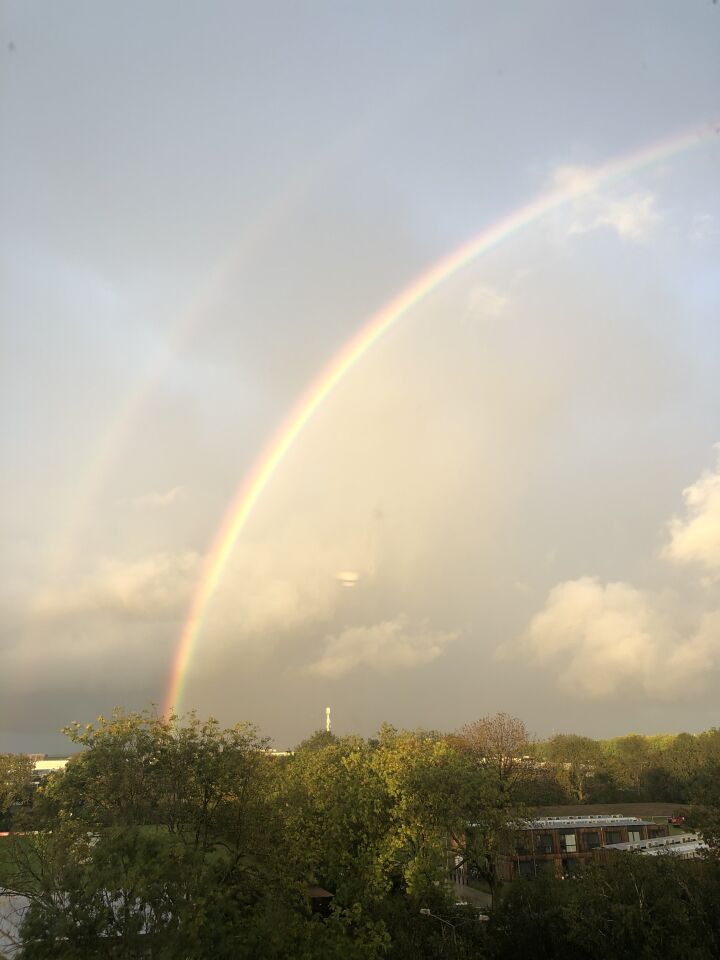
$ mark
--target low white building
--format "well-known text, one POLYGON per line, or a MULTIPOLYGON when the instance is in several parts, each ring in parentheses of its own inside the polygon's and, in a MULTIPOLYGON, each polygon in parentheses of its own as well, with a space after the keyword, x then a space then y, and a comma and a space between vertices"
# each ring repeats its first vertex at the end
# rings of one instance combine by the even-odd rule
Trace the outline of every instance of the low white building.
POLYGON ((59 758, 55 759, 35 759, 32 778, 36 784, 40 782, 47 776, 52 773, 63 771, 69 761, 69 758, 59 758))
POLYGON ((697 859, 703 856, 708 849, 708 845, 696 834, 688 833, 655 838, 633 842, 628 842, 604 845, 603 849, 638 853, 649 856, 660 856, 667 855, 683 859, 697 859))

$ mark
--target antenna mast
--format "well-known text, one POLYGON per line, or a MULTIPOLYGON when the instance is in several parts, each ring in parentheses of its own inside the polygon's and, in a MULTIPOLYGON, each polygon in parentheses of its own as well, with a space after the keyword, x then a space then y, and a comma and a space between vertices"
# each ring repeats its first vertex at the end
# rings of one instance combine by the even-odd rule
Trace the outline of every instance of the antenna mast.
POLYGON ((328 705, 325 710, 326 716, 326 732, 329 733, 331 732, 331 709, 328 705))

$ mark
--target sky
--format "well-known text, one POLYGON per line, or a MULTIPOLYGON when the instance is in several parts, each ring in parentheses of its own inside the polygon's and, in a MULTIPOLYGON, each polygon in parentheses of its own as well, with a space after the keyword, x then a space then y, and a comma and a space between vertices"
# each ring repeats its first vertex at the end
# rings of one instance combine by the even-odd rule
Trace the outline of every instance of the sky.
POLYGON ((320 727, 330 704, 336 731, 370 735, 383 722, 451 730, 498 709, 520 716, 537 736, 573 731, 595 736, 701 729, 717 724, 720 642, 720 7, 711 1, 428 3, 20 2, 1 0, 0 22, 0 750, 63 751, 65 723, 164 702, 184 623, 232 499, 300 397, 374 313, 461 244, 548 191, 593 183, 480 255, 418 302, 351 368, 304 428, 262 492, 203 611, 179 706, 229 723, 249 719, 284 749, 320 727), (684 134, 686 147, 595 185, 588 171, 684 134))

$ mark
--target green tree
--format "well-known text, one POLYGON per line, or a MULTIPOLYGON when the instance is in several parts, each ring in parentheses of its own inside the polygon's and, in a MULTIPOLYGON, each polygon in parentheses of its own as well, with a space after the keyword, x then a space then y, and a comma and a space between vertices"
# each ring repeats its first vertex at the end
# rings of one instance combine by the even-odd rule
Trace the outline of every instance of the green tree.
POLYGON ((616 783, 627 799, 641 800, 646 777, 655 759, 653 749, 647 738, 637 734, 630 734, 607 742, 607 766, 613 773, 616 783))
POLYGON ((338 736, 329 730, 317 729, 312 735, 301 742, 295 749, 296 752, 311 750, 321 750, 338 742, 338 736))
POLYGON ((25 958, 91 958, 95 957, 276 958, 331 956, 353 920, 338 917, 331 925, 311 917, 304 884, 287 856, 277 798, 278 766, 253 728, 245 724, 222 730, 215 720, 201 721, 193 714, 184 720, 118 711, 96 726, 68 728, 71 739, 86 749, 46 789, 46 800, 56 813, 51 826, 19 844, 10 888, 29 897, 31 904, 23 929, 25 958))
POLYGON ((720 762, 711 761, 704 765, 696 774, 689 823, 694 828, 698 830, 711 848, 712 855, 720 860, 720 762))
POLYGON ((662 755, 662 764, 679 784, 687 791, 697 770, 702 765, 702 745, 698 737, 687 733, 681 733, 674 737, 662 755))
POLYGON ((372 753, 372 765, 383 783, 391 803, 386 856, 402 878, 403 885, 411 896, 423 898, 431 887, 447 880, 450 864, 462 855, 467 825, 475 818, 486 792, 487 772, 476 768, 463 753, 440 735, 423 731, 398 733, 387 728, 381 734, 378 748, 372 753))
POLYGON ((399 732, 385 725, 374 740, 346 737, 320 750, 299 750, 286 767, 286 808, 297 858, 307 864, 309 881, 319 882, 335 894, 335 910, 352 910, 366 925, 364 934, 385 932, 391 957, 440 957, 478 937, 477 931, 464 916, 455 936, 447 935, 454 927, 450 871, 456 862, 465 862, 468 854, 468 824, 478 817, 488 792, 489 772, 474 765, 467 756, 439 734, 423 731, 399 732), (443 920, 428 922, 422 909, 443 920))
POLYGON ((286 766, 283 787, 287 836, 292 855, 305 866, 308 882, 318 882, 335 894, 336 902, 344 907, 365 906, 382 898, 390 887, 383 871, 383 846, 388 828, 389 799, 382 783, 370 764, 369 747, 360 737, 345 737, 321 749, 299 750, 286 766))
POLYGON ((627 960, 630 956, 649 960, 709 960, 718 956, 720 928, 716 899, 720 891, 717 868, 677 860, 671 857, 659 858, 617 853, 607 864, 592 863, 583 874, 571 882, 554 879, 516 882, 491 923, 492 955, 498 958, 522 957, 528 960, 627 960))
POLYGON ((556 775, 561 783, 565 784, 578 804, 587 801, 588 781, 594 776, 601 758, 601 749, 598 742, 590 738, 573 734, 559 734, 552 737, 545 745, 545 756, 555 765, 556 775))
POLYGON ((34 767, 33 760, 27 755, 6 753, 0 755, 0 823, 7 821, 14 805, 20 802, 26 802, 30 797, 32 789, 32 775, 34 767))

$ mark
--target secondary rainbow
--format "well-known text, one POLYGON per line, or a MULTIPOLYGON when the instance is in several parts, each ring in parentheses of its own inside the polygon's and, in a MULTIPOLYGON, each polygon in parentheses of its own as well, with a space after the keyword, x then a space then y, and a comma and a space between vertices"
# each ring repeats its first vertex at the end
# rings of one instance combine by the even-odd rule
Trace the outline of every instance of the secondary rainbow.
POLYGON ((377 343, 389 329, 441 284, 485 252, 562 206, 618 179, 696 146, 718 139, 717 125, 710 125, 669 138, 571 177, 571 184, 544 193, 490 226, 436 263, 374 314, 333 358, 297 403, 264 450, 236 493, 215 536, 193 596, 175 651, 164 706, 165 715, 181 709, 184 684, 194 649, 208 605, 217 588, 235 544, 255 506, 274 474, 304 428, 339 383, 372 346, 377 343))

